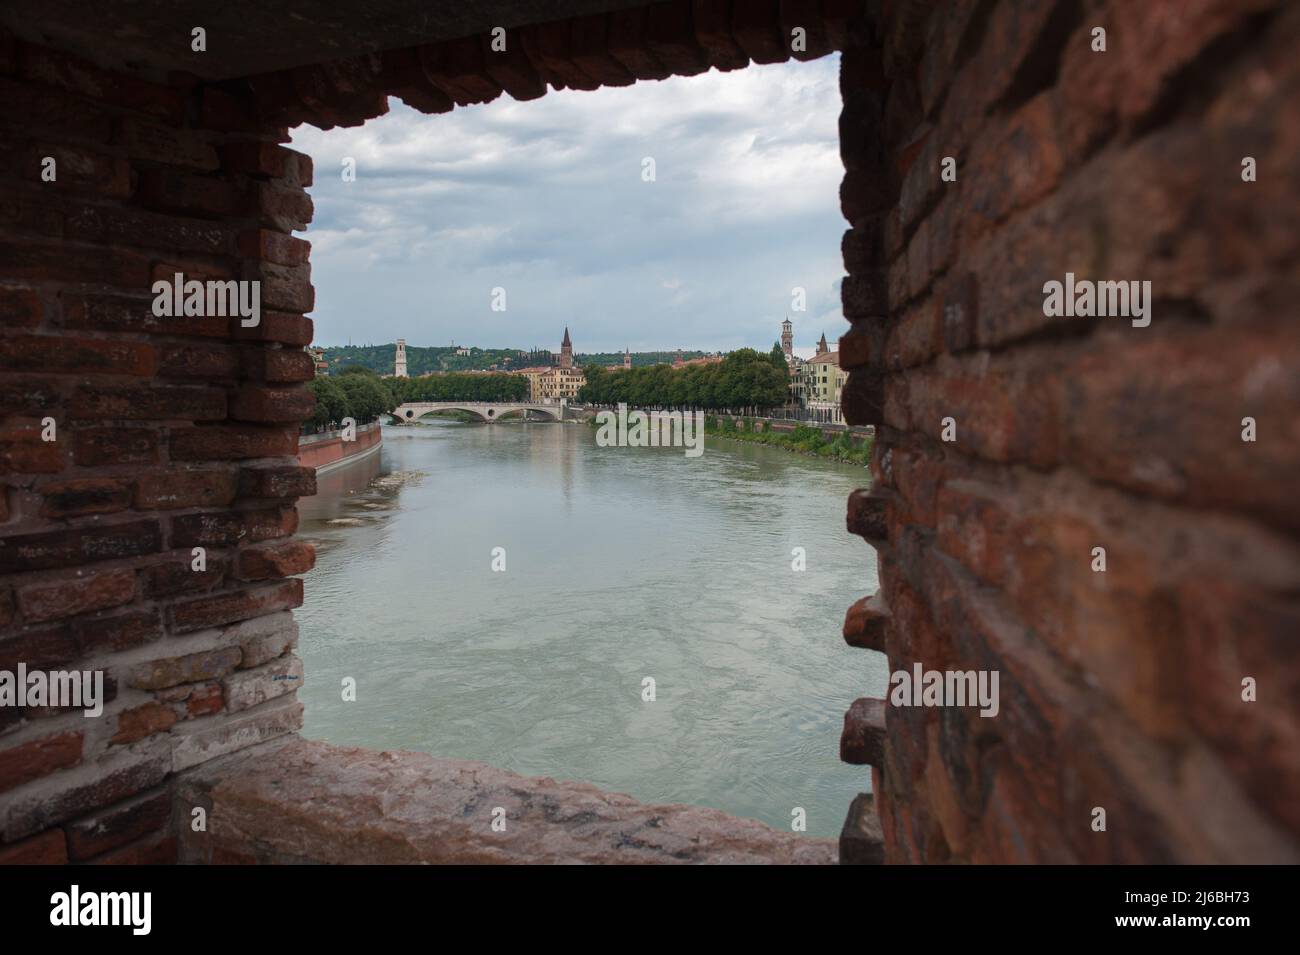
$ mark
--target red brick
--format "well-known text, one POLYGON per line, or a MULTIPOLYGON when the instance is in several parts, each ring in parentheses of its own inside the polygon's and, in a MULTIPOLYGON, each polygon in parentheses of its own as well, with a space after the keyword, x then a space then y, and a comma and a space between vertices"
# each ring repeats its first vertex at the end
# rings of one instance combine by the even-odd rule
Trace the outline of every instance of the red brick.
POLYGON ((178 856, 178 841, 175 835, 166 835, 161 837, 153 836, 89 860, 92 864, 99 865, 158 866, 175 864, 178 856))
POLYGON ((82 298, 66 298, 64 306, 65 328, 111 332, 116 331, 151 334, 227 338, 231 319, 219 316, 155 316, 152 312, 152 298, 103 297, 95 296, 82 298))
POLYGON ((235 420, 259 422, 277 422, 298 423, 310 417, 315 407, 315 396, 305 388, 266 388, 246 384, 238 390, 231 404, 230 417, 235 420))
POLYGON ((692 0, 671 0, 650 5, 647 9, 645 32, 647 45, 658 61, 676 75, 696 75, 707 70, 710 66, 703 51, 696 45, 692 19, 692 0))
POLYGON ((166 828, 171 814, 171 797, 166 791, 134 798, 85 818, 66 824, 68 854, 74 860, 84 860, 124 845, 132 841, 166 828))
POLYGON ((311 319, 301 315, 270 311, 263 311, 259 325, 251 327, 244 327, 236 320, 232 320, 231 337, 239 340, 277 342, 300 347, 311 343, 314 336, 314 324, 311 319))
POLYGON ((262 541, 291 535, 297 528, 297 514, 294 508, 275 507, 256 510, 245 510, 185 515, 174 518, 172 540, 177 547, 208 546, 215 547, 235 545, 243 541, 262 541))
POLYGON ((692 7, 693 27, 697 43, 704 49, 711 65, 722 71, 729 71, 747 66, 749 62, 747 55, 739 48, 731 34, 730 9, 730 0, 694 0, 692 7))
POLYGON ((234 671, 242 659, 242 651, 238 645, 195 653, 143 662, 133 666, 127 682, 131 687, 144 690, 164 690, 184 684, 217 679, 234 671))
POLYGON ((239 253, 248 258, 263 260, 284 266, 292 267, 307 264, 311 246, 307 240, 262 228, 241 233, 238 240, 239 253))
POLYGON ((226 144, 220 147, 221 162, 225 169, 262 178, 278 179, 285 175, 286 163, 291 151, 276 143, 268 142, 239 142, 226 144))
POLYGON ((75 463, 80 466, 122 465, 129 464, 156 464, 159 459, 159 446, 158 433, 153 429, 103 427, 75 431, 73 438, 75 463))
POLYGON ((71 634, 83 656, 116 652, 137 647, 161 637, 163 633, 160 613, 155 608, 108 615, 100 614, 79 619, 71 623, 71 634))
POLYGON ((247 204, 249 213, 257 216, 263 226, 285 233, 305 230, 314 216, 314 207, 310 196, 299 189, 285 188, 267 183, 253 182, 249 188, 247 204))
POLYGON ((43 630, 24 632, 17 636, 0 640, 0 669, 15 671, 18 663, 25 663, 29 669, 42 668, 54 668, 74 661, 81 653, 68 626, 59 626, 43 630))
POLYGON ((212 590, 223 582, 229 561, 219 553, 209 552, 205 558, 205 569, 201 571, 193 570, 193 556, 187 551, 181 559, 172 560, 147 568, 144 572, 144 592, 151 597, 159 597, 207 591, 212 590))
POLYGON ((26 43, 22 51, 22 76, 43 85, 55 87, 95 100, 125 107, 175 123, 181 122, 184 96, 179 90, 147 82, 124 73, 101 69, 88 61, 68 53, 26 43))
POLYGON ((211 85, 204 85, 201 90, 200 113, 199 123, 203 128, 235 132, 260 132, 261 125, 255 111, 251 98, 239 98, 211 85))
POLYGON ((315 294, 311 281, 311 265, 303 265, 290 268, 267 261, 260 263, 261 287, 261 304, 268 309, 289 312, 309 312, 314 308, 315 294))
POLYGON ((276 382, 302 382, 311 381, 315 376, 315 367, 311 358, 306 352, 296 349, 274 349, 255 347, 248 347, 243 350, 241 369, 244 377, 257 380, 276 382))
POLYGON ((172 708, 155 702, 151 702, 120 713, 117 719, 116 731, 109 744, 122 745, 132 743, 156 733, 167 732, 180 719, 172 708))
MULTIPOLYGON (((426 78, 460 106, 487 103, 499 97, 503 89, 491 79, 485 67, 485 54, 477 37, 465 37, 419 47, 418 51, 426 78)), ((523 33, 523 46, 528 49, 527 29, 523 33)))
POLYGON ((237 350, 230 346, 188 345, 163 345, 159 347, 158 366, 158 375, 169 378, 184 378, 199 381, 223 378, 234 378, 238 375, 239 355, 237 350))
POLYGON ((240 471, 239 490, 240 496, 255 498, 293 498, 313 496, 316 492, 315 468, 295 466, 244 468, 240 471))
POLYGON ((68 859, 63 830, 55 828, 11 845, 0 846, 0 865, 62 865, 67 863, 68 859))
POLYGON ((50 474, 62 471, 65 463, 62 449, 58 442, 46 442, 41 439, 41 429, 32 428, 28 429, 12 429, 0 431, 0 465, 6 471, 22 474, 50 474))
POLYGON ((74 393, 70 408, 71 416, 75 419, 173 420, 223 420, 226 416, 226 396, 223 390, 212 388, 190 388, 146 385, 142 386, 83 386, 74 393))
POLYGON ((43 309, 40 300, 35 291, 30 289, 10 287, 0 287, 0 326, 11 328, 34 328, 41 324, 43 314, 43 309))
POLYGON ((272 585, 251 588, 199 598, 175 605, 172 610, 174 628, 178 633, 226 624, 300 606, 302 602, 302 580, 291 578, 272 585))
POLYGON ((112 136, 112 122, 110 114, 100 105, 43 85, 0 78, 0 102, 6 103, 6 117, 23 117, 24 133, 45 132, 58 134, 58 138, 80 142, 107 143, 112 136))
MULTIPOLYGON (((492 37, 486 34, 481 37, 485 71, 494 83, 517 100, 526 101, 540 98, 546 91, 546 84, 525 52, 521 35, 518 29, 507 29, 504 50, 491 50, 492 37)), ((448 109, 452 104, 451 98, 447 97, 448 109)), ((603 27, 603 18, 590 18, 600 20, 603 27)))
POLYGON ((6 375, 0 383, 0 415, 19 414, 40 417, 41 413, 57 408, 60 404, 60 390, 58 384, 52 379, 18 375, 6 375))
POLYGON ((236 475, 232 470, 217 468, 171 468, 164 470, 148 471, 135 478, 135 507, 142 510, 224 506, 234 500, 236 489, 236 475))
POLYGON ((647 14, 645 8, 612 11, 608 15, 608 52, 633 76, 640 80, 665 80, 671 73, 654 55, 648 48, 645 33, 647 14))
POLYGON ((146 376, 153 374, 157 364, 152 346, 135 342, 67 338, 59 336, 21 336, 13 338, 0 339, 0 366, 10 371, 31 371, 65 373, 95 373, 146 376))
POLYGON ((175 430, 171 437, 171 453, 174 460, 230 460, 297 455, 297 428, 292 429, 243 425, 239 426, 200 426, 175 430))
POLYGON ((53 518, 64 518, 89 514, 113 513, 129 508, 131 499, 130 485, 125 481, 109 478, 80 478, 45 484, 38 489, 42 497, 41 516, 53 518))
POLYGON ((217 218, 233 216, 238 210, 236 192, 231 184, 221 179, 185 173, 170 169, 144 169, 140 173, 137 197, 146 208, 159 211, 217 218))
POLYGON ((161 542, 160 528, 156 521, 150 520, 0 537, 0 574, 48 569, 85 564, 94 561, 138 556, 159 551, 161 542))
POLYGON ((28 623, 42 622, 114 607, 131 601, 135 595, 135 573, 129 569, 96 573, 78 578, 21 587, 17 592, 19 607, 28 623))
POLYGON ((789 44, 781 31, 777 0, 754 0, 746 3, 734 3, 732 10, 732 34, 737 44, 746 55, 756 63, 763 64, 782 62, 790 58, 789 44))
POLYGON ((303 541, 289 540, 270 544, 266 544, 240 549, 237 560, 238 576, 246 580, 271 579, 303 574, 312 569, 315 563, 315 546, 303 541))
POLYGON ((76 731, 36 739, 20 745, 0 750, 0 792, 11 790, 32 781, 81 763, 83 744, 83 733, 76 731))
POLYGON ((49 185, 60 192, 72 191, 119 199, 129 196, 131 189, 131 171, 129 163, 125 159, 78 147, 42 144, 28 147, 23 161, 27 169, 27 179, 43 183, 44 160, 47 156, 55 160, 55 180, 49 185))

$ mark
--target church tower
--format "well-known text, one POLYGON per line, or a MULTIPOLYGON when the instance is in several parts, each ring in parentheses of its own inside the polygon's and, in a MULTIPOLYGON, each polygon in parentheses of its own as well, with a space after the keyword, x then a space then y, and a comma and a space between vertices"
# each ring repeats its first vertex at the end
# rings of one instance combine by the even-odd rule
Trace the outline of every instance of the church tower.
POLYGON ((782 350, 788 362, 793 356, 793 328, 792 323, 787 317, 782 324, 781 343, 782 350))
POLYGON ((559 367, 566 368, 573 368, 573 352, 568 328, 566 327, 564 333, 559 361, 559 367))
POLYGON ((625 346, 625 353, 623 359, 623 366, 624 370, 630 370, 632 366, 632 361, 629 350, 625 346))
POLYGON ((398 339, 396 345, 395 368, 394 373, 395 377, 404 378, 408 377, 407 370, 407 363, 405 343, 404 339, 398 339))
POLYGON ((826 354, 829 350, 825 334, 823 333, 818 343, 816 354, 821 355, 826 354))

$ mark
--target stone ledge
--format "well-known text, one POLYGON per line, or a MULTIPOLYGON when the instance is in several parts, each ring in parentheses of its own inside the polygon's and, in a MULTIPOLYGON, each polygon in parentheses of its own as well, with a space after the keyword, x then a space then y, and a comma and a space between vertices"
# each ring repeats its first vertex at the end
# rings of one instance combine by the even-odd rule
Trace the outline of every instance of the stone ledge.
POLYGON ((524 776, 476 762, 439 758, 423 754, 342 747, 292 737, 203 764, 177 780, 175 818, 181 821, 181 862, 333 863, 338 864, 681 864, 835 864, 838 856, 835 840, 786 833, 714 809, 681 805, 649 805, 587 784, 524 776), (193 807, 207 809, 207 833, 188 831, 193 807), (492 830, 493 810, 505 809, 505 832, 492 830))

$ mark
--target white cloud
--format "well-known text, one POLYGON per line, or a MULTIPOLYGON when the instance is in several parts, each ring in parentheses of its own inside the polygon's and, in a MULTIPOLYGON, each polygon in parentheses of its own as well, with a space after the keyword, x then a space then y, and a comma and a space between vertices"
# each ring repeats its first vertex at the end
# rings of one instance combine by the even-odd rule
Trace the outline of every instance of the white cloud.
POLYGON ((503 99, 439 116, 422 116, 392 99, 390 113, 357 129, 295 131, 294 145, 316 159, 316 221, 306 235, 312 241, 318 342, 407 340, 411 344, 463 341, 484 345, 555 345, 564 325, 570 326, 578 350, 614 350, 629 340, 645 347, 769 347, 790 307, 790 288, 807 288, 809 321, 795 314, 796 340, 841 334, 838 297, 839 243, 845 225, 838 211, 838 56, 806 64, 781 64, 590 92, 560 91, 526 104, 503 99), (499 314, 488 309, 488 290, 496 284, 508 287, 510 310, 499 314), (656 158, 656 182, 641 181, 643 156, 656 158), (356 158, 356 182, 341 181, 342 158, 356 158))

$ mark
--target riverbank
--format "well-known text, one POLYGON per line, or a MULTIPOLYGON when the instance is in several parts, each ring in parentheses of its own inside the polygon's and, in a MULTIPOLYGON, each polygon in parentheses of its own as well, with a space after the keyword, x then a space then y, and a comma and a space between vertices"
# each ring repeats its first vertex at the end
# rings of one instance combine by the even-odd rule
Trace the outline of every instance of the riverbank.
POLYGON ((354 436, 344 441, 344 430, 334 430, 299 436, 298 456, 301 465, 315 468, 318 476, 361 460, 379 452, 382 446, 382 429, 377 421, 355 427, 354 436))
POLYGON ((873 441, 871 437, 865 437, 855 444, 851 432, 841 431, 832 439, 827 439, 820 427, 799 424, 788 430, 775 430, 768 421, 720 416, 705 416, 705 433, 732 440, 761 444, 805 455, 866 467, 869 462, 873 441))

